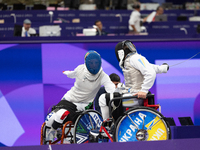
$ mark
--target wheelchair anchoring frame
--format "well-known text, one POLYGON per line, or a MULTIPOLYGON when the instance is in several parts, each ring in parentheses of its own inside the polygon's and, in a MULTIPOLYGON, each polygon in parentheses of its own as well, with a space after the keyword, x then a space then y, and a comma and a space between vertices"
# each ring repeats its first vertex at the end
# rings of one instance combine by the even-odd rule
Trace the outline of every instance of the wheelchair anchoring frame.
POLYGON ((103 129, 104 131, 107 135, 111 142, 113 142, 113 139, 110 135, 105 127, 105 123, 112 121, 111 122, 114 120, 111 118, 107 118, 109 119, 104 120, 100 128, 99 133, 100 134, 101 134, 103 129))

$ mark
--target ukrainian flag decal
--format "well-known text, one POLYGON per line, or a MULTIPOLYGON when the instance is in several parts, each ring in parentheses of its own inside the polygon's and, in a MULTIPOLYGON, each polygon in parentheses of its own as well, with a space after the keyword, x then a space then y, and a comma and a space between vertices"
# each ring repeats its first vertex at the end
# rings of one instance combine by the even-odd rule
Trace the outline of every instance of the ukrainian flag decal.
POLYGON ((146 66, 143 58, 141 58, 137 60, 144 66, 145 68, 146 66))

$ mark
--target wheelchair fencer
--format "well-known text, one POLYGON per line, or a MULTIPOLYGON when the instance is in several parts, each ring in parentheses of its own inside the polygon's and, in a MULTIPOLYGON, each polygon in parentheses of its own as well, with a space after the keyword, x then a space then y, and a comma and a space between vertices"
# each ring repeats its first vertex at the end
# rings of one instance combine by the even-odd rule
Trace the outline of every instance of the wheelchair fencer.
POLYGON ((48 144, 70 144, 75 143, 79 144, 86 143, 91 143, 95 142, 99 143, 111 141, 112 142, 118 142, 141 141, 149 141, 166 140, 171 139, 171 132, 170 127, 164 116, 159 112, 161 107, 157 104, 154 104, 154 94, 148 94, 146 99, 144 99, 144 106, 137 106, 129 108, 124 108, 119 108, 121 103, 125 100, 135 98, 138 96, 114 97, 109 103, 109 110, 110 116, 107 120, 103 120, 101 114, 94 110, 90 109, 79 113, 79 114, 74 122, 68 121, 59 127, 56 132, 56 135, 53 140, 50 141, 48 136, 47 138, 46 136, 48 129, 44 122, 41 128, 41 138, 40 143, 41 145, 48 144), (97 134, 93 134, 95 130, 98 130, 97 134), (116 111, 118 108, 120 111, 116 111), (159 109, 159 111, 156 110, 159 109))

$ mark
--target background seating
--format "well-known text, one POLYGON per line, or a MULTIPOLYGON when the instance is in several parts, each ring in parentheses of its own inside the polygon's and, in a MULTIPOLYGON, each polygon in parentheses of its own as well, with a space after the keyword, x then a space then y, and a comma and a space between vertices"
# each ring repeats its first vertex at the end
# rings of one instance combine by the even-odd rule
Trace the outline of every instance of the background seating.
MULTIPOLYGON (((76 36, 77 33, 82 33, 84 28, 93 28, 93 23, 94 25, 95 20, 101 20, 103 24, 103 29, 107 32, 114 35, 126 35, 128 32, 128 23, 129 17, 132 11, 130 10, 109 10, 103 11, 105 10, 91 11, 81 11, 67 10, 61 11, 57 10, 53 11, 52 21, 56 23, 51 23, 51 19, 49 13, 49 11, 45 10, 31 10, 33 11, 25 10, 19 11, 2 11, 2 14, 0 16, 0 20, 4 23, 0 23, 0 37, 13 37, 14 27, 15 24, 22 25, 24 19, 29 18, 32 22, 32 27, 36 29, 37 33, 39 33, 39 26, 48 25, 60 25, 62 29, 61 32, 61 36, 65 37, 66 36, 76 36)), ((197 34, 197 27, 200 22, 196 21, 189 21, 189 18, 194 16, 194 10, 166 10, 165 13, 167 16, 167 22, 161 22, 143 23, 143 26, 145 26, 149 35, 160 34, 160 35, 164 34, 173 35, 177 34, 178 35, 182 35, 186 34, 189 35, 193 35, 197 34)), ((141 12, 143 18, 153 11, 146 10, 141 12)), ((200 11, 196 11, 199 15, 200 11)))

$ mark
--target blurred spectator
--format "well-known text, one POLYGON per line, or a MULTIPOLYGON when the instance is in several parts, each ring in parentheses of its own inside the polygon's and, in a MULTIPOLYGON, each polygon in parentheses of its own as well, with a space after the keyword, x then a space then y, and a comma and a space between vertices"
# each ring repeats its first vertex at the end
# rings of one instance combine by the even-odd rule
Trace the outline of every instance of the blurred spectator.
POLYGON ((23 25, 21 35, 23 37, 30 37, 32 33, 33 34, 36 34, 36 30, 32 28, 31 27, 31 21, 29 19, 25 19, 23 23, 23 25))
POLYGON ((94 0, 80 0, 80 4, 94 4, 94 0))
POLYGON ((140 7, 140 3, 138 3, 140 2, 136 3, 133 5, 133 9, 134 9, 131 14, 129 20, 129 34, 132 34, 139 33, 141 29, 139 28, 141 28, 140 25, 141 20, 140 7))
POLYGON ((49 7, 55 7, 56 10, 58 8, 56 7, 61 7, 61 5, 65 3, 64 2, 63 0, 48 0, 48 3, 49 7))
POLYGON ((147 23, 154 22, 155 21, 155 17, 159 15, 162 15, 164 12, 164 10, 162 6, 158 6, 156 10, 157 11, 154 11, 145 18, 144 18, 143 22, 149 22, 147 23))
POLYGON ((135 4, 133 3, 138 2, 138 0, 127 0, 128 4, 135 4))
POLYGON ((21 6, 21 10, 25 9, 23 8, 22 7, 23 4, 25 8, 25 5, 33 5, 35 1, 33 0, 2 0, 2 4, 3 3, 7 5, 13 5, 13 7, 18 7, 18 9, 19 11, 21 6))
POLYGON ((103 25, 101 21, 100 20, 96 20, 95 22, 95 26, 97 26, 97 31, 96 35, 107 35, 107 32, 103 31, 103 25))
POLYGON ((2 0, 2 2, 0 2, 8 5, 19 4, 23 3, 19 0, 15 1, 16 0, 2 0))
POLYGON ((32 28, 31 27, 31 21, 29 19, 25 19, 23 23, 23 27, 22 27, 18 29, 17 30, 14 34, 14 36, 29 37, 33 35, 36 35, 36 30, 32 28))

